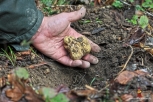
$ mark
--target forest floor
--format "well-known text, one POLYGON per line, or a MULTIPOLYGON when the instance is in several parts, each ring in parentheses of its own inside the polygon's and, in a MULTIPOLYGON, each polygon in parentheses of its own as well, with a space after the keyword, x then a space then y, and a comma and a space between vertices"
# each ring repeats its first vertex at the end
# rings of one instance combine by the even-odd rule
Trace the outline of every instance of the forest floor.
MULTIPOLYGON (((133 102, 152 102, 153 98, 152 90, 153 86, 152 82, 153 80, 153 56, 151 50, 153 50, 151 47, 153 43, 153 39, 151 35, 153 31, 153 29, 147 27, 146 30, 150 35, 142 30, 141 28, 128 22, 127 19, 131 19, 135 11, 132 7, 126 6, 122 9, 118 9, 111 7, 104 7, 106 8, 98 7, 90 7, 86 6, 87 10, 85 17, 71 24, 73 28, 100 46, 102 50, 98 53, 90 52, 94 55, 99 58, 99 63, 95 65, 91 65, 90 68, 85 69, 77 68, 72 68, 61 64, 45 56, 36 50, 32 46, 29 51, 23 52, 14 52, 17 57, 14 67, 9 59, 5 56, 0 57, 0 77, 6 77, 11 70, 17 67, 26 67, 30 75, 29 82, 36 88, 45 86, 53 88, 56 88, 62 85, 66 86, 70 90, 76 89, 74 93, 78 95, 79 98, 83 96, 85 97, 85 101, 81 98, 79 102, 126 102, 124 101, 133 102), (77 90, 81 90, 85 94, 80 94, 77 90), (144 49, 147 46, 149 46, 149 50, 144 49), (145 42, 145 46, 139 46, 145 42), (121 69, 126 68, 123 70, 121 69)), ((153 17, 148 15, 149 23, 150 27, 153 27, 153 17)))

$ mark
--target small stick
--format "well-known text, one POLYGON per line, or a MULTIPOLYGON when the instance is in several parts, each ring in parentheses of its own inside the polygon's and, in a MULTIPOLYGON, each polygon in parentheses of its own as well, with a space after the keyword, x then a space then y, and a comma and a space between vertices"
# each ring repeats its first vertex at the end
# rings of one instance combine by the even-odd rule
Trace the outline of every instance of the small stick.
POLYGON ((98 91, 96 89, 88 85, 85 85, 86 88, 91 90, 98 91))
MULTIPOLYGON (((131 45, 128 46, 131 48, 131 52, 127 60, 122 69, 118 74, 118 75, 125 70, 126 67, 133 54, 133 49, 131 45)), ((116 79, 116 78, 115 77, 115 79, 116 79)))

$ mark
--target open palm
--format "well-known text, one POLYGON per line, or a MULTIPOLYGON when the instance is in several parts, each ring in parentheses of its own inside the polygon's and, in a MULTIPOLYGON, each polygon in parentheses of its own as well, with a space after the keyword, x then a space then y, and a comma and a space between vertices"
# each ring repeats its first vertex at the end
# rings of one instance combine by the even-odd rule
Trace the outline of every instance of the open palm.
MULTIPOLYGON (((63 45, 63 38, 66 36, 72 36, 76 38, 82 36, 82 35, 77 32, 72 28, 70 27, 70 23, 77 20, 81 18, 85 15, 86 9, 84 8, 82 8, 78 11, 77 11, 69 13, 62 13, 54 16, 48 17, 44 17, 44 18, 40 27, 36 34, 32 37, 32 44, 41 52, 45 55, 65 65, 73 67, 77 67, 86 68, 90 67, 90 63, 94 64, 98 63, 98 59, 92 55, 90 54, 88 54, 85 56, 80 60, 72 60, 69 56, 63 45)), ((101 51, 100 50, 100 47, 91 41, 89 39, 89 41, 91 45, 92 51, 97 52, 101 51)))

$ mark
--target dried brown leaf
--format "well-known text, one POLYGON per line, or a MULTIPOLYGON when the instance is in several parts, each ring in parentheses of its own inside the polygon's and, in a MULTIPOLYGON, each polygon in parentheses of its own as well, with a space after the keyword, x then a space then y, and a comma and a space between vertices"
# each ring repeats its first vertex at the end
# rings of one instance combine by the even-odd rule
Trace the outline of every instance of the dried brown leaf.
POLYGON ((4 87, 6 84, 6 79, 3 77, 1 77, 0 80, 0 88, 4 87))
POLYGON ((128 71, 124 71, 120 74, 119 75, 116 79, 115 82, 117 82, 121 84, 127 84, 127 82, 128 82, 134 77, 135 77, 136 74, 132 72, 128 71))
POLYGON ((20 100, 22 98, 23 94, 16 86, 15 88, 6 90, 6 93, 7 97, 11 98, 11 100, 16 102, 20 100))
POLYGON ((101 5, 101 0, 94 0, 94 4, 95 6, 100 5, 101 5))
POLYGON ((133 72, 129 71, 124 71, 120 74, 119 75, 118 77, 117 75, 117 79, 116 77, 115 82, 117 82, 121 84, 125 85, 130 81, 136 76, 141 75, 146 75, 147 73, 143 71, 139 70, 133 72))
POLYGON ((37 94, 36 93, 30 86, 27 86, 26 82, 27 81, 19 78, 14 74, 9 74, 8 76, 8 80, 12 86, 11 88, 6 90, 5 92, 7 97, 8 97, 13 101, 18 102, 24 95, 25 97, 28 101, 29 102, 44 102, 44 101, 41 96, 40 96, 37 94))
POLYGON ((0 101, 1 102, 14 102, 12 101, 6 96, 5 91, 11 88, 9 87, 11 86, 7 86, 3 88, 1 88, 0 101))
POLYGON ((82 96, 87 97, 91 95, 92 94, 94 94, 98 91, 86 89, 84 90, 72 90, 72 93, 74 93, 79 96, 82 96))
POLYGON ((133 100, 133 96, 129 94, 125 94, 121 96, 122 101, 125 102, 129 102, 132 98, 133 100))
POLYGON ((115 0, 107 0, 105 3, 105 5, 112 5, 115 0))
POLYGON ((25 89, 22 82, 19 82, 19 79, 13 74, 9 74, 8 76, 8 80, 11 84, 12 86, 13 87, 7 90, 6 91, 6 96, 10 98, 12 99, 10 100, 17 102, 15 101, 19 101, 22 97, 24 93, 25 89))
POLYGON ((37 94, 36 93, 30 86, 26 86, 25 93, 25 97, 28 101, 29 102, 44 102, 43 98, 39 95, 37 94))
MULTIPOLYGON (((130 31, 130 35, 127 40, 126 43, 128 45, 132 45, 136 44, 140 43, 144 44, 145 40, 146 40, 145 37, 146 33, 141 29, 143 28, 136 27, 134 28, 130 31)), ((138 45, 136 45, 136 46, 137 46, 138 45)))

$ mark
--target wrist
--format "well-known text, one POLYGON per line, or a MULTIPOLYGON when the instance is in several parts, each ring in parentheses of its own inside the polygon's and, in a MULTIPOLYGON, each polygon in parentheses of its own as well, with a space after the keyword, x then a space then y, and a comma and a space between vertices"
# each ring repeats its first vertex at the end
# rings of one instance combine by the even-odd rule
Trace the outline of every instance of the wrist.
POLYGON ((45 28, 45 23, 46 17, 44 17, 40 26, 37 31, 31 39, 32 42, 36 40, 34 39, 37 39, 40 35, 41 34, 43 33, 43 29, 45 28))

